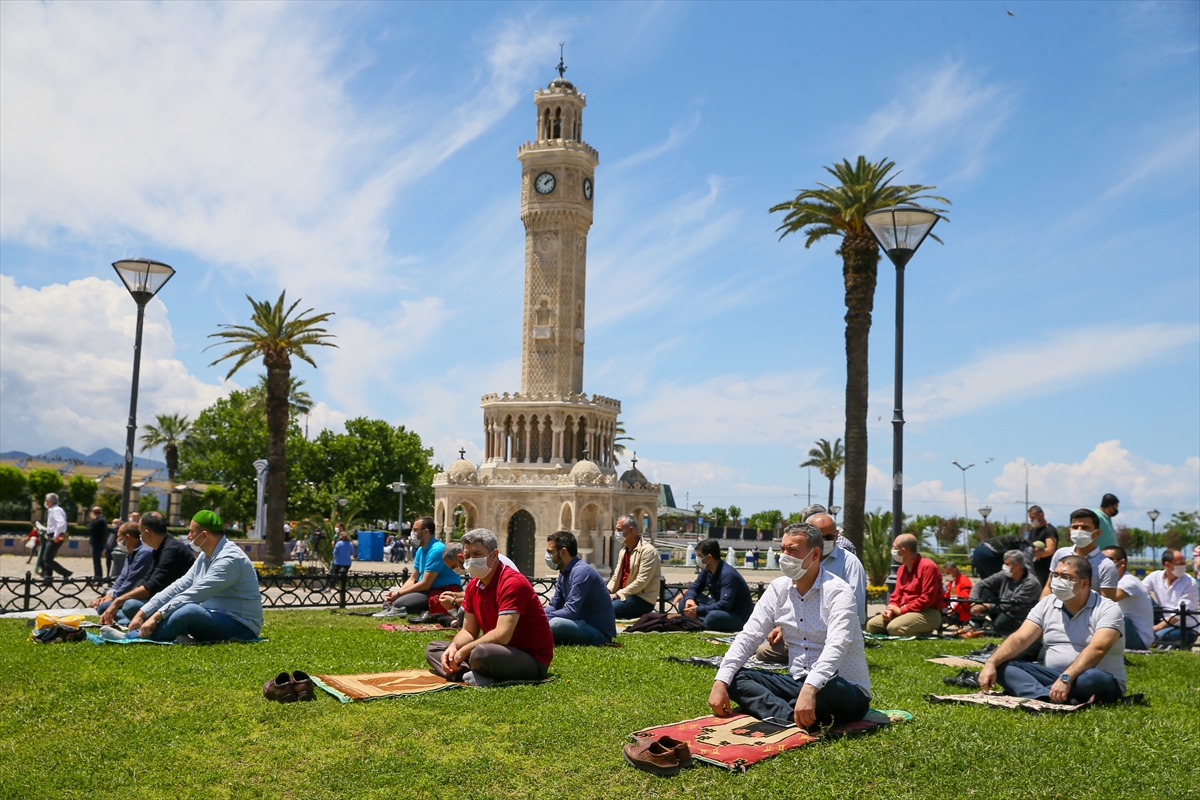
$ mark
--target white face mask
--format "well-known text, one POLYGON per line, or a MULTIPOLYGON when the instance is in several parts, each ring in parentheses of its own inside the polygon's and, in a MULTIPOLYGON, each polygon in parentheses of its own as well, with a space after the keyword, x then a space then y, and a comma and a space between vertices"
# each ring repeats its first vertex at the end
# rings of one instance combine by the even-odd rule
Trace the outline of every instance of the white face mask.
POLYGON ((822 549, 822 556, 827 557, 832 554, 836 545, 836 538, 833 540, 823 540, 822 549))
POLYGON ((551 553, 546 552, 544 558, 546 565, 551 568, 555 569, 559 568, 553 557, 551 553))
POLYGON ((464 567, 468 573, 477 578, 485 576, 490 571, 487 565, 488 557, 465 558, 464 567))
POLYGON ((1002 565, 1002 573, 1008 578, 1012 578, 1012 568, 1008 564, 1002 565))
POLYGON ((1073 581, 1052 576, 1050 585, 1052 592, 1056 598, 1063 602, 1070 600, 1075 595, 1075 582, 1073 581))
POLYGON ((811 565, 806 568, 803 564, 805 558, 795 558, 785 553, 780 555, 779 566, 780 569, 786 577, 793 581, 799 581, 810 571, 811 565))
POLYGON ((618 530, 619 531, 614 531, 614 539, 619 542, 624 542, 624 536, 623 532, 618 530))
POLYGON ((1083 548, 1089 546, 1093 540, 1093 532, 1080 530, 1071 530, 1070 537, 1076 548, 1083 548))
MULTIPOLYGON (((193 551, 197 553, 202 552, 201 546, 189 536, 187 542, 189 546, 193 551)), ((202 539, 206 533, 202 532, 196 536, 196 540, 202 539)))
POLYGON ((892 548, 891 552, 891 556, 892 560, 898 562, 902 562, 902 554, 900 550, 892 548))
POLYGON ((1176 578, 1180 578, 1184 577, 1187 573, 1187 565, 1185 564, 1183 565, 1173 565, 1171 569, 1173 573, 1176 578))

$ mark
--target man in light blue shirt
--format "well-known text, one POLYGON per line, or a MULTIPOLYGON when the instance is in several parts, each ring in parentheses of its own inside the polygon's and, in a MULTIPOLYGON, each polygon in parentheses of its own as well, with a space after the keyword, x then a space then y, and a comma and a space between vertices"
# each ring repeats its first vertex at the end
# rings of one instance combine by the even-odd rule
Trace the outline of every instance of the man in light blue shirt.
POLYGON ((211 511, 204 510, 197 513, 190 524, 188 542, 201 553, 185 575, 152 597, 136 614, 129 627, 139 638, 151 638, 156 641, 175 641, 182 636, 200 642, 258 639, 263 622, 263 611, 256 572, 249 558, 240 547, 222 535, 223 526, 220 517, 211 511))

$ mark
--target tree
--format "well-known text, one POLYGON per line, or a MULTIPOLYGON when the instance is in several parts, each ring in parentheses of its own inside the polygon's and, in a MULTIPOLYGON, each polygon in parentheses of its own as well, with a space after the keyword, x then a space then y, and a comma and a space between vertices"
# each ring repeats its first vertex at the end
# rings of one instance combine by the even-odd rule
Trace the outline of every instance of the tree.
POLYGON ((741 525, 740 521, 742 514, 742 510, 735 505, 730 505, 727 510, 730 522, 736 525, 741 525))
POLYGON ((940 519, 936 527, 935 538, 940 546, 947 548, 956 543, 959 537, 960 531, 960 524, 957 516, 945 519, 940 519))
MULTIPOLYGON (((311 395, 301 388, 304 384, 304 380, 291 376, 289 380, 289 390, 288 397, 289 413, 295 416, 309 414, 312 410, 314 405, 311 395)), ((253 410, 260 410, 265 412, 267 391, 267 375, 260 375, 258 384, 246 390, 248 397, 248 406, 253 410)))
POLYGON ((835 186, 819 183, 820 188, 801 190, 792 200, 773 206, 769 212, 787 212, 779 229, 781 239, 792 233, 806 232, 805 248, 828 236, 840 236, 842 240, 836 253, 842 257, 845 292, 847 379, 845 401, 845 435, 844 524, 846 535, 859 548, 863 544, 867 459, 868 344, 879 257, 878 247, 864 220, 868 213, 885 207, 929 200, 950 204, 945 198, 922 193, 937 187, 920 185, 892 185, 894 163, 886 159, 871 163, 860 155, 854 165, 847 160, 825 169, 840 182, 835 186))
POLYGON ((247 295, 253 309, 252 325, 221 325, 222 330, 209 335, 221 344, 231 345, 231 349, 214 361, 210 366, 232 358, 236 359, 225 379, 230 379, 242 366, 261 356, 267 372, 266 412, 268 433, 267 516, 264 537, 267 547, 264 562, 267 567, 280 567, 283 562, 283 529, 286 513, 287 446, 291 359, 292 355, 316 367, 306 348, 314 346, 335 346, 329 339, 333 337, 321 326, 333 313, 312 314, 311 308, 294 315, 299 300, 284 310, 286 292, 282 292, 277 302, 257 301, 247 295))
POLYGON ((63 479, 61 474, 56 470, 45 468, 30 470, 26 477, 28 488, 35 502, 41 503, 46 494, 63 492, 63 479))
POLYGON ((781 523, 783 519, 783 513, 779 510, 764 510, 754 514, 748 519, 747 526, 753 529, 766 530, 774 530, 777 523, 781 523))
POLYGON ((728 524, 730 517, 727 509, 719 507, 714 507, 709 512, 709 516, 714 526, 720 527, 724 527, 728 524))
POLYGON ((140 439, 143 452, 160 446, 164 449, 169 481, 174 482, 179 460, 178 448, 186 439, 190 431, 190 423, 186 415, 176 414, 159 414, 156 418, 157 425, 143 425, 143 433, 140 439))
POLYGON ((159 510, 160 506, 158 496, 152 493, 148 493, 139 495, 139 504, 138 509, 139 513, 144 514, 159 510))
POLYGON ((808 460, 800 464, 800 467, 814 467, 829 480, 829 498, 827 507, 831 508, 834 504, 834 483, 836 478, 841 471, 845 463, 845 455, 840 439, 836 439, 832 446, 827 439, 818 439, 815 447, 810 449, 808 453, 808 460))
POLYGON ((619 457, 626 452, 626 446, 622 443, 628 441, 630 442, 635 441, 634 437, 627 436, 623 423, 618 421, 614 429, 613 450, 613 460, 614 466, 620 463, 619 457))
POLYGON ((25 474, 19 468, 9 465, 0 465, 0 501, 10 501, 20 499, 25 491, 27 482, 25 474))
POLYGON ((117 520, 120 513, 121 494, 114 492, 103 492, 95 499, 95 504, 100 507, 105 517, 109 520, 117 520))
POLYGON ((93 505, 99 488, 97 482, 82 475, 74 475, 68 482, 67 487, 71 498, 75 503, 78 510, 78 518, 81 523, 85 521, 86 515, 93 505))
POLYGON ((1200 543, 1200 511, 1185 512, 1181 511, 1175 513, 1164 527, 1164 534, 1173 533, 1177 538, 1171 540, 1180 542, 1176 549, 1190 543, 1200 543))
POLYGON ((862 556, 862 561, 868 576, 868 584, 872 586, 883 586, 886 582, 892 561, 891 554, 891 526, 892 514, 878 509, 872 513, 866 514, 864 518, 866 536, 859 551, 862 556))

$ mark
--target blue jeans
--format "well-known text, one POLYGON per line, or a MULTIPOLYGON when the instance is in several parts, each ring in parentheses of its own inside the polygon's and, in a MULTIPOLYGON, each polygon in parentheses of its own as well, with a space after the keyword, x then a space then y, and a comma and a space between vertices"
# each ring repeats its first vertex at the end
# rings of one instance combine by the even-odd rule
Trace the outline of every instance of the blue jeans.
MULTIPOLYGON (((739 705, 739 710, 761 720, 770 717, 783 721, 794 721, 795 703, 804 684, 788 675, 762 671, 741 669, 734 677, 728 688, 729 697, 739 705)), ((816 716, 818 725, 836 727, 861 720, 867 714, 870 704, 869 698, 859 688, 840 677, 835 677, 816 693, 816 716)))
MULTIPOLYGON (((132 599, 126 601, 122 606, 115 614, 115 622, 122 625, 128 625, 137 612, 145 604, 146 600, 132 599)), ((100 604, 97 608, 98 613, 102 615, 111 605, 113 601, 107 601, 100 604)))
POLYGON ((248 641, 258 638, 254 632, 243 624, 223 613, 209 610, 197 604, 189 603, 182 606, 156 627, 150 637, 155 641, 166 642, 175 641, 178 636, 189 635, 198 641, 205 642, 226 641, 232 639, 248 641))
POLYGON ((700 612, 698 616, 708 630, 726 632, 741 632, 746 620, 722 610, 713 610, 706 613, 700 612))
POLYGON ((654 610, 654 606, 639 596, 634 595, 629 597, 624 600, 615 600, 613 603, 613 608, 616 619, 636 619, 654 610))
POLYGON ((1140 636, 1133 624, 1132 620, 1126 618, 1125 623, 1125 635, 1126 641, 1125 645, 1127 650, 1144 650, 1148 648, 1140 636))
MULTIPOLYGON (((1155 643, 1179 644, 1181 640, 1181 630, 1178 626, 1171 628, 1163 628, 1156 636, 1155 643)), ((1185 645, 1190 646, 1197 640, 1197 632, 1195 628, 1189 627, 1186 634, 1185 645)))
MULTIPOLYGON (((997 669, 998 680, 1008 695, 1034 699, 1049 700, 1049 690, 1061 673, 1053 671, 1040 664, 1021 661, 1007 661, 997 669)), ((1125 694, 1113 676, 1098 669, 1092 668, 1085 671, 1072 682, 1068 694, 1067 700, 1074 703, 1084 702, 1094 696, 1098 703, 1114 703, 1125 694)))
POLYGON ((554 617, 549 620, 549 625, 555 645, 573 645, 596 646, 608 644, 611 639, 601 631, 585 622, 561 617, 554 617))

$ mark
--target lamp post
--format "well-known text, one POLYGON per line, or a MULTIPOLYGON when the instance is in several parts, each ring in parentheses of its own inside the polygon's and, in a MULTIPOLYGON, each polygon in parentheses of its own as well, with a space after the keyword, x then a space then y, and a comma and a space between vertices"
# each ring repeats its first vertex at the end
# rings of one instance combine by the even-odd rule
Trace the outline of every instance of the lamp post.
POLYGON ((834 518, 836 523, 836 518, 842 507, 834 505, 829 508, 830 515, 834 518))
POLYGON ((967 506, 968 507, 967 499, 966 478, 965 480, 966 471, 976 465, 973 462, 964 467, 955 460, 951 463, 962 471, 963 492, 964 512, 963 520, 965 521, 968 516, 967 506))
POLYGON ((116 261, 112 265, 136 303, 138 309, 136 326, 130 409, 127 425, 127 436, 120 516, 122 520, 128 519, 136 429, 136 416, 140 367, 140 362, 145 306, 175 273, 173 268, 161 262, 142 258, 136 258, 116 261))
POLYGON ((986 526, 988 517, 992 510, 990 506, 985 506, 979 509, 979 511, 983 520, 983 525, 986 526))
POLYGON ((399 481, 390 484, 390 488, 398 495, 398 511, 397 536, 403 536, 403 498, 407 488, 403 480, 402 474, 399 481))
POLYGON ((895 361, 893 430, 892 535, 893 540, 901 534, 902 527, 903 469, 903 341, 904 307, 904 269, 941 217, 933 211, 916 206, 898 206, 881 209, 867 214, 864 220, 878 243, 896 268, 895 361))
POLYGON ((704 507, 703 503, 697 502, 698 503, 691 505, 697 516, 696 530, 698 538, 702 538, 702 520, 700 515, 704 507))
POLYGON ((1156 537, 1156 521, 1160 514, 1160 512, 1156 509, 1147 512, 1152 524, 1152 542, 1156 537))

